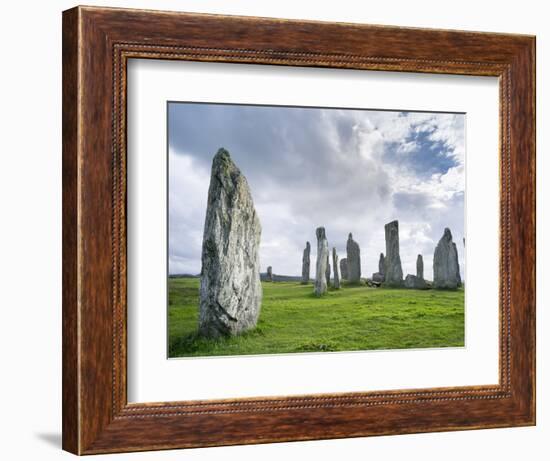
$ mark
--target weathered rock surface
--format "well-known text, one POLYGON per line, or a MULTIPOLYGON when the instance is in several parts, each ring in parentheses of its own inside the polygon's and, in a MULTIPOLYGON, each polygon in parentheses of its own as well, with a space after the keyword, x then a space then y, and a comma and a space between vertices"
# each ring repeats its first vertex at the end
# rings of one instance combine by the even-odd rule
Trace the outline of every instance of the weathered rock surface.
POLYGON ((410 274, 408 274, 405 279, 404 284, 405 288, 418 289, 426 289, 429 287, 428 286, 423 278, 418 278, 420 277, 410 274))
POLYGON ((403 274, 399 251, 399 232, 398 221, 396 220, 385 225, 386 256, 385 257, 385 269, 384 273, 385 279, 385 285, 397 287, 403 285, 403 274))
POLYGON ((433 266, 434 276, 433 287, 441 289, 455 289, 459 287, 461 282, 458 262, 458 258, 456 246, 452 240, 452 235, 450 229, 445 228, 444 233, 437 245, 434 254, 433 266))
POLYGON ((261 225, 254 207, 252 196, 246 179, 232 160, 228 152, 221 148, 213 158, 202 247, 202 265, 200 289, 199 334, 209 337, 218 337, 224 335, 234 335, 255 327, 259 316, 262 298, 262 290, 260 279, 259 247, 261 234, 261 225))
POLYGON ((336 250, 337 249, 333 247, 332 254, 333 263, 332 268, 333 266, 333 286, 335 289, 339 289, 340 287, 339 260, 336 250))
POLYGON ((314 292, 316 296, 321 296, 328 291, 326 276, 328 257, 329 249, 324 227, 320 227, 316 229, 317 245, 316 277, 315 279, 314 292))
POLYGON ((371 279, 373 283, 379 284, 384 282, 385 280, 385 258, 383 253, 380 253, 379 262, 379 271, 375 273, 373 273, 371 279))
POLYGON ((457 281, 457 286, 461 288, 462 284, 460 273, 460 268, 458 258, 458 254, 457 250, 456 243, 453 242, 455 256, 455 260, 457 271, 456 275, 457 281))
POLYGON ((385 258, 383 253, 380 253, 379 262, 379 270, 378 272, 383 276, 385 273, 385 258))
POLYGON ((273 280, 272 266, 268 266, 267 268, 267 272, 266 281, 272 282, 273 280))
POLYGON ((348 281, 352 283, 359 283, 361 275, 360 248, 357 242, 353 241, 352 233, 349 233, 346 249, 347 251, 347 263, 348 281))
POLYGON ((423 259, 422 255, 418 255, 416 263, 416 275, 408 274, 405 279, 404 284, 405 288, 420 289, 428 289, 429 287, 424 278, 424 270, 423 259))
POLYGON ((422 255, 419 254, 417 257, 416 266, 416 276, 421 279, 424 279, 424 268, 423 259, 422 255))
POLYGON ((340 274, 342 279, 346 280, 348 279, 348 275, 347 258, 344 258, 340 260, 340 274))
POLYGON ((310 275, 310 256, 311 250, 310 241, 306 242, 306 246, 303 252, 302 265, 302 278, 301 283, 303 284, 307 284, 309 283, 310 275))
POLYGON ((330 258, 329 254, 327 254, 326 273, 326 277, 327 287, 330 286, 331 271, 330 258))

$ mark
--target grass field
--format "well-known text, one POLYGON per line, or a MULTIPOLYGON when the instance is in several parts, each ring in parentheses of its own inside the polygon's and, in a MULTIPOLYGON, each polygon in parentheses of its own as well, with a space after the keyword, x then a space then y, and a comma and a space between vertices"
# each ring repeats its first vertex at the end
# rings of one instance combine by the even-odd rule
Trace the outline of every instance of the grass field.
POLYGON ((295 282, 263 282, 263 298, 261 314, 256 329, 235 337, 208 340, 197 336, 199 278, 169 278, 169 357, 288 353, 301 352, 340 351, 464 346, 464 290, 451 291, 368 288, 364 286, 345 287, 339 290, 331 290, 323 298, 315 298, 312 285, 305 286, 295 282))

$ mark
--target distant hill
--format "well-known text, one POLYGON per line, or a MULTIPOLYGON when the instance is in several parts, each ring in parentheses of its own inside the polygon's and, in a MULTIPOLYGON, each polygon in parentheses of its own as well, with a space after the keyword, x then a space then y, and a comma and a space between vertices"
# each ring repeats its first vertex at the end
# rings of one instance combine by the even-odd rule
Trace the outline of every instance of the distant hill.
MULTIPOLYGON (((291 276, 285 275, 273 274, 273 281, 276 282, 278 281, 283 282, 297 282, 301 281, 301 276, 291 276)), ((200 274, 192 275, 194 274, 170 274, 169 277, 174 279, 183 278, 200 278, 200 274)), ((263 272, 265 273, 260 273, 260 279, 263 281, 267 281, 267 273, 263 272)))
MULTIPOLYGON (((274 283, 275 282, 279 281, 284 282, 290 282, 294 281, 298 282, 301 281, 301 276, 293 276, 274 274, 272 275, 274 283)), ((267 281, 267 273, 260 273, 260 279, 263 281, 267 281)))

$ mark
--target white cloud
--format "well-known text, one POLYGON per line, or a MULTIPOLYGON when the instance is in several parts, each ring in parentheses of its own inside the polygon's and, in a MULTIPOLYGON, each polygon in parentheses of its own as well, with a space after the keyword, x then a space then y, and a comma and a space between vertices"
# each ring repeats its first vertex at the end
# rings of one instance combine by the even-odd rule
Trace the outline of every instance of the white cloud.
POLYGON ((308 239, 311 244, 314 264, 316 248, 315 227, 325 226, 331 249, 335 245, 341 258, 345 256, 347 234, 351 231, 361 247, 363 275, 368 276, 377 271, 379 252, 385 252, 384 224, 394 219, 399 219, 401 254, 404 272, 414 273, 417 254, 423 253, 426 277, 431 278, 433 250, 445 227, 452 229, 462 262, 462 242, 464 211, 464 124, 462 115, 445 114, 305 109, 240 108, 236 106, 196 105, 176 104, 170 122, 170 272, 200 272, 200 254, 211 159, 218 147, 225 146, 248 180, 263 229, 260 252, 262 271, 270 264, 276 274, 300 275, 302 251, 308 239), (442 159, 451 167, 442 167, 429 174, 422 170, 420 160, 430 167, 442 159), (423 142, 438 148, 429 153, 423 142))
POLYGON ((209 183, 210 173, 199 165, 191 156, 184 154, 176 154, 173 149, 169 149, 169 218, 168 222, 169 232, 169 273, 190 273, 195 274, 200 272, 200 264, 203 232, 209 183))

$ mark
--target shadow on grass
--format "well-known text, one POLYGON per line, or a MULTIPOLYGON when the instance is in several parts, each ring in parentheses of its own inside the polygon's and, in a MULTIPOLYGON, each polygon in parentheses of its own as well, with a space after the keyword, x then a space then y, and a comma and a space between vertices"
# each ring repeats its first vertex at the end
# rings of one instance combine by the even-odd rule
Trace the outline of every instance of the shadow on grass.
POLYGON ((236 342, 259 337, 265 336, 265 331, 262 329, 261 322, 253 329, 234 336, 229 335, 216 338, 210 338, 200 335, 198 331, 193 332, 171 341, 169 347, 169 358, 181 356, 182 353, 191 355, 198 352, 206 350, 223 348, 236 342))

